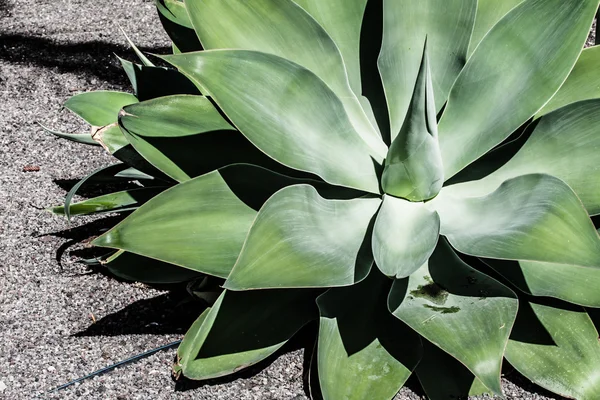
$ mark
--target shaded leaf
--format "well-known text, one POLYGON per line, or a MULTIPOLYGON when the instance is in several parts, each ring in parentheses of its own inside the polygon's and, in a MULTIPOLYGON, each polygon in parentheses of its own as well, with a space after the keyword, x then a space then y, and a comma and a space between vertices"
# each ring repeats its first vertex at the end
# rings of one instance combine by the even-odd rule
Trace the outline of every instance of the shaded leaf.
POLYGON ((474 376, 472 372, 457 360, 434 345, 427 341, 423 341, 424 354, 415 371, 416 374, 429 400, 447 400, 466 399, 470 396, 475 396, 490 392, 479 379, 474 376))
POLYGON ((317 299, 321 315, 318 342, 318 369, 321 391, 325 400, 345 399, 350 400, 389 400, 397 393, 411 374, 420 359, 422 351, 419 336, 404 324, 390 314, 387 308, 387 296, 392 282, 374 268, 366 279, 353 286, 331 289, 317 299))
POLYGON ((503 353, 518 309, 518 300, 512 291, 495 280, 477 271, 461 261, 445 241, 440 241, 429 262, 406 280, 399 280, 395 282, 390 294, 389 303, 393 314, 431 342, 461 362, 491 390, 501 396, 500 375, 503 353))
POLYGON ((201 380, 228 375, 250 366, 266 358, 280 348, 301 328, 316 317, 315 297, 319 294, 313 290, 269 290, 265 291, 235 292, 224 291, 210 310, 206 311, 191 327, 178 350, 178 364, 174 370, 181 370, 187 378, 201 380))
POLYGON ((597 332, 589 316, 581 308, 568 306, 556 302, 546 303, 522 299, 519 314, 506 350, 505 357, 515 369, 535 383, 557 394, 582 400, 592 400, 600 397, 600 345, 597 332))
MULTIPOLYGON (((71 216, 78 215, 98 214, 98 213, 132 211, 165 189, 161 188, 149 187, 151 188, 143 188, 127 190, 103 195, 76 203, 70 205, 69 213, 71 216)), ((53 213, 62 215, 66 214, 64 206, 58 206, 50 209, 53 213)))
POLYGON ((107 259, 104 264, 112 274, 122 279, 149 284, 169 284, 185 282, 204 276, 195 271, 141 256, 123 251, 121 250, 107 259))

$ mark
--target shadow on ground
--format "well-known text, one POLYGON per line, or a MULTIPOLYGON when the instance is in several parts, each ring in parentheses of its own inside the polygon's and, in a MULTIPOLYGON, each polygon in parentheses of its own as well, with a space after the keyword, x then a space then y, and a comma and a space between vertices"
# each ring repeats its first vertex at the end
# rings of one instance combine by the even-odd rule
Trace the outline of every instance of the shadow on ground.
POLYGON ((74 337, 99 336, 137 335, 148 334, 183 334, 206 307, 203 302, 192 300, 185 290, 185 285, 179 289, 150 299, 139 300, 118 311, 99 320, 84 330, 73 335, 74 337))
MULTIPOLYGON (((20 34, 8 34, 2 33, 0 37, 0 60, 13 63, 39 66, 52 69, 62 73, 73 73, 88 78, 92 76, 115 85, 128 85, 127 79, 114 54, 134 60, 134 54, 130 48, 124 45, 118 45, 98 40, 81 43, 68 44, 45 38, 20 34)), ((157 54, 170 53, 170 48, 164 47, 147 48, 141 47, 141 51, 157 54)), ((0 0, 0 13, 8 12, 6 8, 6 3, 0 0)))

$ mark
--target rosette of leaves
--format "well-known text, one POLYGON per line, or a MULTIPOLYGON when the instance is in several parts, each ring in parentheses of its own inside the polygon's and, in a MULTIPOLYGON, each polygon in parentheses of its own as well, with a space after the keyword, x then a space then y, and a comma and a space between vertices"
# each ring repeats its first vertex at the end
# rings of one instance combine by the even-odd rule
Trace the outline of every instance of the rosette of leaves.
POLYGON ((477 0, 327 0, 159 0, 162 19, 168 23, 176 54, 162 57, 195 84, 201 94, 164 96, 122 107, 117 123, 126 140, 148 163, 178 183, 145 203, 119 224, 93 242, 98 246, 116 249, 223 279, 224 291, 190 328, 179 349, 175 372, 192 379, 205 380, 234 373, 273 354, 306 324, 316 320, 319 326, 311 368, 311 390, 327 399, 391 399, 414 372, 430 399, 448 399, 486 391, 501 395, 500 375, 504 359, 530 380, 557 394, 580 399, 600 398, 600 345, 592 317, 600 304, 600 238, 591 217, 600 213, 600 98, 597 48, 583 49, 599 0, 477 0), (205 160, 216 160, 204 174, 189 172, 205 160))

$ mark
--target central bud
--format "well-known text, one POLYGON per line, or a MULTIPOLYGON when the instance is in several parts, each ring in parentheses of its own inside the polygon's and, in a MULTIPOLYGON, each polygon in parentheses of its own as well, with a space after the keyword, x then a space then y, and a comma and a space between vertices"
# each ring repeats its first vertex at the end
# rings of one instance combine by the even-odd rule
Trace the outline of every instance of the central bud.
POLYGON ((442 188, 444 177, 444 173, 438 137, 435 102, 427 52, 427 42, 425 42, 422 60, 411 101, 403 124, 399 132, 392 142, 388 151, 382 178, 382 187, 385 193, 397 197, 415 202, 428 200, 436 196, 442 188))

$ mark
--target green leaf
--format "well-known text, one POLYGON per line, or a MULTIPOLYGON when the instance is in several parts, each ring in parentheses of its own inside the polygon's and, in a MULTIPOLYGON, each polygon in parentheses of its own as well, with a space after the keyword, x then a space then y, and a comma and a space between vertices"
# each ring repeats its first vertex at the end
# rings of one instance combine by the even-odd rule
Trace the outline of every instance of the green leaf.
POLYGON ((87 92, 76 95, 70 98, 64 103, 64 107, 70 110, 79 116, 92 126, 102 127, 117 122, 118 113, 124 106, 138 102, 137 98, 132 94, 112 91, 95 91, 93 92, 87 92))
POLYGON ((361 96, 362 92, 360 64, 360 49, 361 29, 365 10, 368 0, 331 0, 327 1, 315 0, 295 0, 295 2, 311 15, 328 34, 335 43, 339 50, 343 59, 350 85, 356 96, 361 96))
POLYGON ((536 261, 569 264, 585 267, 600 267, 600 238, 576 194, 562 181, 552 176, 541 174, 530 174, 507 180, 493 193, 480 197, 462 197, 442 192, 429 204, 439 213, 441 221, 441 234, 446 236, 452 245, 460 252, 479 257, 503 259, 536 261))
MULTIPOLYGON (((191 172, 193 176, 198 176, 202 170, 203 160, 198 154, 203 146, 182 146, 188 136, 212 132, 218 135, 229 137, 225 131, 236 131, 223 118, 208 99, 202 96, 177 95, 163 97, 142 102, 129 107, 125 107, 119 118, 119 123, 128 140, 139 153, 154 166, 176 181, 182 182, 191 178, 184 168, 191 172), (166 154, 162 150, 173 148, 178 150, 166 154), (154 146, 152 138, 160 138, 154 146), (194 151, 185 151, 185 149, 194 149, 194 151)), ((214 146, 211 151, 215 151, 214 146)))
POLYGON ((205 49, 233 49, 252 50, 276 55, 299 65, 311 71, 328 86, 342 103, 349 118, 358 134, 369 144, 375 157, 380 161, 385 155, 386 147, 377 130, 371 123, 349 83, 343 58, 334 41, 317 21, 302 8, 291 0, 211 0, 191 1, 187 0, 186 4, 191 20, 205 49))
POLYGON ((349 200, 328 200, 320 196, 315 188, 308 185, 294 185, 281 190, 273 195, 260 210, 249 233, 235 266, 224 285, 226 289, 237 290, 268 288, 301 287, 326 287, 351 285, 365 278, 371 268, 373 260, 370 250, 364 243, 370 231, 369 225, 381 201, 377 199, 360 198, 349 200))
POLYGON ((484 386, 479 379, 474 376, 463 364, 428 341, 423 341, 424 354, 415 371, 416 374, 429 400, 447 400, 466 399, 470 396, 477 396, 485 393, 489 393, 489 389, 484 386))
POLYGON ((512 291, 495 280, 479 272, 462 262, 445 241, 440 241, 429 262, 406 280, 399 280, 395 282, 390 293, 389 304, 393 314, 431 342, 461 362, 491 390, 496 394, 502 395, 500 383, 500 375, 503 353, 518 309, 518 300, 512 291))
POLYGON ((598 184, 598 173, 597 150, 600 146, 600 136, 597 131, 600 124, 600 99, 584 101, 569 105, 544 116, 538 122, 529 138, 516 154, 504 165, 483 179, 450 186, 446 190, 460 196, 478 196, 490 193, 506 180, 525 174, 543 173, 555 176, 566 182, 578 195, 590 215, 600 214, 600 188, 598 184))
POLYGON ((84 184, 90 180, 100 179, 108 177, 114 177, 116 173, 121 172, 129 167, 125 164, 120 163, 118 164, 112 165, 99 168, 93 171, 80 180, 70 189, 65 198, 64 207, 63 205, 64 214, 69 222, 71 218, 71 202, 73 198, 77 192, 84 184))
POLYGON ((583 50, 580 55, 573 69, 565 82, 551 100, 535 116, 540 117, 562 107, 576 102, 600 97, 600 78, 597 73, 597 67, 600 63, 600 47, 595 46, 583 50))
POLYGON ((600 308, 600 292, 598 288, 600 284, 600 268, 581 267, 573 265, 525 261, 487 260, 483 261, 524 292, 536 296, 557 298, 571 303, 589 307, 600 308))
POLYGON ((470 57, 483 38, 495 24, 499 21, 512 9, 525 0, 477 0, 477 11, 475 19, 475 23, 469 46, 468 56, 470 57))
POLYGON ((228 375, 255 364, 272 354, 282 346, 301 328, 316 317, 316 309, 314 301, 318 293, 313 290, 269 290, 265 291, 235 292, 224 291, 209 311, 204 313, 190 328, 178 350, 178 364, 175 371, 181 370, 186 378, 202 380, 228 375))
POLYGON ((582 400, 592 400, 600 398, 600 345, 597 332, 589 316, 580 308, 558 303, 542 303, 531 301, 521 301, 518 317, 505 353, 506 358, 519 372, 538 385, 558 394, 571 398, 582 400))
POLYGON ((98 145, 97 141, 94 141, 89 133, 81 134, 65 133, 53 130, 45 126, 38 122, 38 123, 45 131, 54 135, 60 138, 66 139, 74 142, 91 145, 98 145))
MULTIPOLYGON (((137 208, 144 203, 161 192, 164 188, 149 187, 151 188, 146 188, 132 189, 108 194, 89 199, 76 203, 70 205, 69 213, 71 216, 78 215, 84 215, 111 212, 118 212, 129 211, 137 208)), ((51 207, 51 212, 61 215, 65 215, 65 210, 64 206, 51 207)))
POLYGON ((445 103, 451 87, 464 65, 476 11, 477 0, 446 0, 442 2, 435 0, 384 0, 384 8, 383 43, 378 64, 386 94, 390 118, 392 139, 398 134, 405 120, 419 71, 422 57, 422 45, 427 37, 431 64, 431 71, 434 84, 436 111, 440 110, 445 103))
POLYGON ((393 140, 386 158, 382 179, 382 187, 385 193, 413 201, 422 201, 430 199, 436 196, 442 187, 444 181, 443 176, 444 170, 438 140, 437 124, 433 88, 430 71, 427 44, 425 42, 421 64, 412 96, 405 120, 398 134, 393 140))
POLYGON ((102 146, 106 151, 113 155, 122 149, 130 144, 126 137, 123 134, 117 122, 111 124, 95 130, 92 135, 92 139, 102 146))
POLYGON ((183 1, 175 0, 154 0, 156 6, 160 14, 166 18, 173 22, 189 29, 193 29, 193 26, 189 17, 187 11, 186 7, 183 1))
POLYGON ((386 275, 391 277, 402 278, 409 276, 418 269, 429 259, 435 248, 439 237, 440 221, 437 213, 426 208, 425 203, 415 203, 385 195, 381 208, 377 215, 372 238, 372 248, 375 261, 380 270, 386 275))
POLYGON ((126 73, 139 100, 142 101, 153 99, 159 97, 180 94, 200 95, 200 91, 190 80, 177 70, 171 68, 155 67, 149 67, 136 64, 124 59, 117 57, 126 73))
POLYGON ((125 37, 130 46, 136 54, 137 56, 144 66, 153 67, 154 67, 154 65, 137 47, 130 39, 123 29, 121 27, 120 29, 122 33, 125 37))
POLYGON ((317 299, 321 315, 318 342, 318 370, 321 390, 325 400, 389 400, 397 393, 411 374, 420 359, 422 350, 419 336, 413 331, 389 313, 387 306, 387 296, 392 282, 374 269, 366 279, 353 286, 331 289, 317 299))
POLYGON ((141 256, 120 250, 103 263, 110 272, 119 278, 131 281, 140 282, 148 284, 171 284, 185 282, 201 277, 203 275, 195 271, 141 256))
POLYGON ((145 204, 111 230, 95 240, 94 245, 125 250, 130 252, 222 278, 227 277, 237 259, 247 233, 257 214, 253 208, 259 208, 275 191, 298 181, 255 166, 239 164, 226 167, 180 184, 160 194, 145 204))
POLYGON ((173 42, 174 52, 186 52, 202 50, 202 46, 198 39, 188 15, 185 5, 182 1, 172 0, 154 0, 159 12, 159 17, 165 31, 173 42))
POLYGON ((215 50, 163 57, 205 87, 220 107, 234 124, 254 145, 279 162, 289 167, 314 173, 330 183, 378 193, 377 163, 373 159, 366 144, 355 131, 340 101, 328 87, 312 73, 298 65, 269 54, 240 50, 215 50))
POLYGON ((439 140, 447 179, 500 143, 541 108, 554 94, 566 79, 577 59, 585 42, 598 5, 598 0, 565 1, 561 0, 525 0, 502 19, 489 31, 466 64, 451 90, 447 106, 439 123, 439 140))

